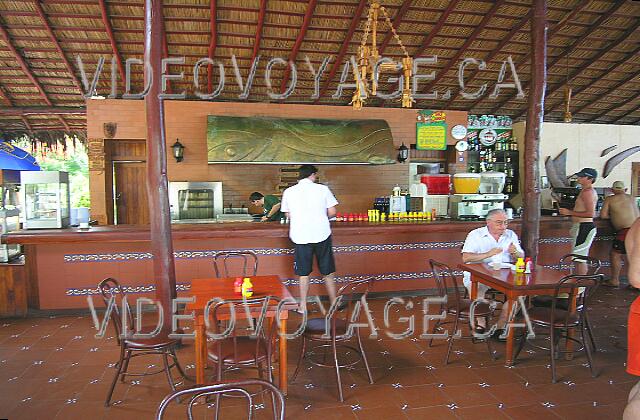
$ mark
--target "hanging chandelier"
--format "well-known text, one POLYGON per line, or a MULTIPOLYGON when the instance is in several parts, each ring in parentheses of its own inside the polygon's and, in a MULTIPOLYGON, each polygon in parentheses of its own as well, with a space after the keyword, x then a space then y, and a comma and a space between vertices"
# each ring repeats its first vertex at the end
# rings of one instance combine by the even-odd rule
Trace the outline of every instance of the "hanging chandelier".
POLYGON ((386 9, 377 2, 373 2, 370 7, 367 16, 364 33, 358 51, 357 68, 353 68, 356 87, 351 103, 354 109, 359 110, 370 96, 375 96, 378 88, 377 76, 374 71, 376 64, 381 57, 377 48, 378 20, 381 12, 384 17, 383 23, 388 27, 404 54, 400 64, 387 59, 378 66, 378 71, 392 71, 397 72, 402 70, 403 84, 401 98, 401 107, 410 109, 415 101, 411 96, 410 81, 412 74, 413 59, 409 55, 392 24, 386 9), (370 33, 371 35, 371 44, 367 45, 370 33))

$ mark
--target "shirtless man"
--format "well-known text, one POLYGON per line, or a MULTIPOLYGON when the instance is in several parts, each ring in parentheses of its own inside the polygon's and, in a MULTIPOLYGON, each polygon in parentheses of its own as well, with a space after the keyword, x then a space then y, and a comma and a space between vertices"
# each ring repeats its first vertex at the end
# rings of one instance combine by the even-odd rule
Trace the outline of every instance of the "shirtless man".
MULTIPOLYGON (((607 197, 604 201, 600 216, 603 219, 610 219, 612 225, 616 233, 612 248, 610 255, 612 270, 611 280, 602 284, 612 287, 619 287, 620 283, 619 279, 622 267, 623 260, 626 260, 625 239, 630 227, 640 215, 639 211, 634 198, 626 193, 626 189, 623 181, 615 181, 612 186, 613 195, 607 197)), ((625 261, 625 267, 629 263, 625 261)))
MULTIPOLYGON (((633 375, 640 376, 640 296, 632 304, 630 310, 628 320, 628 343, 627 366, 627 372, 633 375)), ((628 277, 630 285, 636 288, 640 288, 640 219, 637 219, 630 228, 625 240, 625 245, 629 261, 628 277)), ((629 395, 628 402, 623 415, 623 420, 632 420, 640 418, 640 381, 632 389, 629 395)))
MULTIPOLYGON (((573 238, 573 246, 572 253, 584 256, 588 256, 590 247, 596 235, 596 227, 593 221, 598 197, 593 185, 597 178, 597 171, 592 168, 584 168, 576 174, 578 183, 583 187, 576 200, 575 205, 573 210, 561 208, 559 210, 560 214, 566 216, 571 216, 573 224, 571 230, 571 234, 573 238)), ((587 274, 588 268, 586 263, 576 262, 576 274, 583 275, 587 274)))

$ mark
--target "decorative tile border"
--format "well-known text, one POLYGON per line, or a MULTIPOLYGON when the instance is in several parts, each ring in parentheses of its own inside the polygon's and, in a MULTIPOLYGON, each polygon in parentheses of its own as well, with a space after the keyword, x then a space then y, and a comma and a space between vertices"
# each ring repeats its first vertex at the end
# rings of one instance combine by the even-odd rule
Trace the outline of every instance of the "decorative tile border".
MULTIPOLYGON (((411 251, 435 249, 445 249, 462 248, 464 241, 452 241, 450 242, 425 242, 401 244, 362 244, 342 246, 334 246, 333 251, 337 254, 346 253, 411 251)), ((90 254, 68 254, 63 257, 65 263, 85 263, 131 261, 148 260, 152 259, 152 254, 147 252, 141 253, 112 253, 90 254)), ((259 256, 274 256, 293 255, 294 248, 257 248, 253 249, 233 249, 233 251, 252 251, 259 256)), ((193 259, 212 258, 218 250, 202 250, 198 251, 174 251, 174 259, 193 259)), ((543 238, 539 240, 539 244, 552 244, 571 243, 572 237, 558 237, 556 238, 543 238)), ((614 236, 600 236, 595 238, 596 241, 612 241, 614 236)))

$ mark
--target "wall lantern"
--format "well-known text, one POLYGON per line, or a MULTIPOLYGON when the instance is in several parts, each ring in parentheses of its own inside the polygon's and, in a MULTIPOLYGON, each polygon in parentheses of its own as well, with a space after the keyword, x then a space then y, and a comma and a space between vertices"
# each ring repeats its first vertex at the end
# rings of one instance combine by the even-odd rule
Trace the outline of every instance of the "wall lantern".
POLYGON ((408 159, 409 155, 409 149, 402 142, 402 144, 398 149, 398 153, 397 160, 401 163, 405 162, 408 159))
POLYGON ((176 141, 171 147, 173 151, 173 155, 175 158, 177 162, 181 162, 183 159, 185 146, 180 143, 178 138, 176 141))

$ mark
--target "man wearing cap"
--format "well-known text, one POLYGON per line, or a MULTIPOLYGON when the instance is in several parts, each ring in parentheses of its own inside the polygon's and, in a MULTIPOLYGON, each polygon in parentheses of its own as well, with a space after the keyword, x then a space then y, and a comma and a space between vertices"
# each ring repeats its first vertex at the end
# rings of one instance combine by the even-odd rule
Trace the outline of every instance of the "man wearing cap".
POLYGON ((622 267, 623 259, 626 267, 629 264, 626 258, 625 239, 630 227, 640 215, 638 208, 633 197, 626 193, 626 189, 623 181, 615 181, 612 186, 613 195, 607 197, 604 201, 600 214, 601 219, 609 219, 616 233, 610 255, 612 270, 611 280, 602 284, 612 287, 619 287, 620 283, 619 278, 622 267))
MULTIPOLYGON (((598 196, 593 186, 597 178, 597 171, 592 168, 584 168, 577 173, 577 180, 582 188, 575 202, 573 210, 562 208, 559 209, 560 214, 566 216, 571 216, 573 224, 571 229, 571 233, 573 240, 573 246, 572 253, 577 255, 588 256, 590 247, 596 234, 596 227, 593 221, 595 213, 598 196)), ((576 261, 576 274, 583 275, 587 273, 588 268, 586 263, 576 261)))

